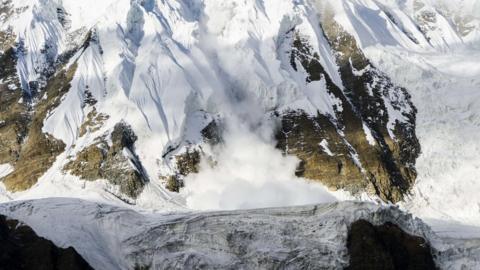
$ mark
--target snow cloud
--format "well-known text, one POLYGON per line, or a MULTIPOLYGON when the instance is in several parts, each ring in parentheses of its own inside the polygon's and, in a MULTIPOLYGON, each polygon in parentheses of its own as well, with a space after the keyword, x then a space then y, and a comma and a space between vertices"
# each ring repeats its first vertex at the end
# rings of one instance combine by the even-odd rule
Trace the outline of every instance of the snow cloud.
POLYGON ((337 201, 323 185, 295 176, 296 167, 299 161, 296 157, 284 156, 279 150, 274 147, 275 142, 273 138, 274 122, 266 117, 264 113, 255 113, 254 105, 246 103, 237 103, 237 113, 233 112, 231 118, 224 122, 229 123, 224 134, 224 144, 213 149, 217 163, 214 167, 205 159, 201 165, 200 173, 191 175, 187 177, 183 192, 185 196, 187 207, 200 210, 225 210, 272 207, 299 205, 337 201), (243 110, 242 106, 248 106, 250 110, 243 110))

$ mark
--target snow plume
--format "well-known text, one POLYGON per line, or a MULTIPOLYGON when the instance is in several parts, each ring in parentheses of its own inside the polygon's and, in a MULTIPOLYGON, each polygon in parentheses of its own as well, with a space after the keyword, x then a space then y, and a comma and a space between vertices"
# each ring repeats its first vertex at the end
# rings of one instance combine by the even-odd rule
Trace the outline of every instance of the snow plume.
POLYGON ((299 161, 296 157, 283 155, 279 150, 274 147, 275 143, 273 131, 275 130, 275 121, 262 110, 250 103, 243 101, 229 108, 235 108, 227 116, 224 134, 224 144, 214 148, 213 152, 217 163, 212 167, 212 163, 204 159, 201 164, 199 173, 188 176, 183 190, 188 208, 202 210, 212 210, 221 209, 228 210, 298 205, 336 201, 335 197, 331 195, 323 185, 295 176, 295 171, 299 161))
MULTIPOLYGON (((205 44, 216 44, 210 48, 222 47, 221 52, 204 49, 218 60, 217 64, 222 72, 218 73, 220 91, 216 91, 209 103, 215 105, 213 110, 222 117, 223 143, 212 149, 215 164, 203 157, 199 173, 189 175, 185 180, 185 187, 182 191, 188 208, 202 210, 227 210, 298 205, 337 201, 322 184, 294 176, 299 161, 296 157, 284 156, 281 151, 275 148, 276 143, 274 133, 278 126, 271 112, 274 108, 281 108, 283 104, 272 104, 272 100, 291 99, 300 99, 290 92, 281 94, 276 87, 283 83, 277 79, 283 74, 276 70, 279 66, 278 59, 267 55, 259 61, 256 57, 264 55, 258 42, 246 31, 228 35, 219 27, 226 24, 238 28, 238 22, 227 14, 218 15, 218 10, 227 10, 216 5, 224 2, 208 1, 206 7, 207 13, 216 11, 216 17, 211 17, 204 23, 210 33, 203 36, 205 44), (252 47, 245 51, 238 48, 252 47), (256 54, 250 54, 251 49, 256 54)), ((264 29, 258 32, 274 34, 279 30, 264 29)), ((271 40, 262 44, 268 44, 270 50, 275 48, 275 43, 271 40)), ((268 34, 261 39, 270 40, 268 34)), ((282 15, 275 21, 282 22, 282 15)), ((237 11, 237 16, 243 15, 237 11)))
POLYGON ((205 210, 222 209, 228 210, 237 209, 270 207, 292 205, 298 205, 314 203, 331 202, 336 200, 321 184, 309 182, 305 179, 297 178, 294 174, 298 161, 297 157, 283 156, 281 152, 273 147, 272 142, 262 138, 261 134, 249 130, 246 124, 240 123, 232 130, 228 131, 225 137, 225 145, 215 149, 218 163, 214 166, 204 160, 201 165, 200 173, 191 175, 186 180, 186 187, 183 192, 185 193, 187 206, 193 209, 205 210))

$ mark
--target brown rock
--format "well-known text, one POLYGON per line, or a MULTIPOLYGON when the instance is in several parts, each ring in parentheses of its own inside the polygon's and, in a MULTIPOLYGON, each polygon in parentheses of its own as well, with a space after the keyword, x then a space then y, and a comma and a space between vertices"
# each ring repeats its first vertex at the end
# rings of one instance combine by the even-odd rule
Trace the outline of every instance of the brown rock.
POLYGON ((341 90, 333 82, 322 66, 319 57, 300 33, 293 30, 289 32, 293 41, 290 62, 295 71, 299 62, 307 73, 306 83, 323 79, 327 86, 325 95, 334 96, 341 104, 334 107, 335 115, 325 115, 307 116, 303 111, 293 111, 280 115, 281 127, 277 133, 278 147, 288 154, 296 155, 302 160, 296 175, 323 182, 332 189, 345 189, 355 193, 365 191, 377 195, 386 201, 399 202, 414 183, 416 175, 414 165, 420 149, 415 133, 415 109, 406 90, 394 86, 386 76, 375 69, 357 46, 355 40, 335 23, 333 19, 329 19, 322 25, 332 48, 337 52, 337 61, 345 89, 341 90), (396 123, 393 132, 396 138, 391 138, 387 125, 389 119, 385 102, 390 102, 390 106, 398 109, 402 108, 409 112, 406 123, 396 123), (375 141, 374 146, 367 140, 364 129, 364 125, 369 128, 375 141), (320 143, 327 143, 333 155, 328 154, 322 148, 320 143), (397 99, 390 98, 392 91, 397 99), (354 72, 354 70, 365 70, 362 72, 354 72))
POLYGON ((52 165, 59 154, 63 152, 65 147, 64 143, 47 134, 44 134, 42 130, 44 120, 47 115, 48 111, 56 107, 60 104, 61 97, 70 90, 70 84, 76 69, 76 65, 72 65, 69 70, 60 72, 50 79, 45 87, 46 99, 39 99, 30 122, 27 127, 28 131, 24 141, 22 142, 18 157, 14 164, 15 171, 4 179, 4 183, 8 190, 16 192, 26 190, 35 184, 38 180, 52 165))
POLYGON ((63 168, 67 171, 86 180, 93 181, 100 179, 106 179, 111 183, 120 187, 121 193, 135 199, 141 192, 148 179, 138 158, 135 154, 134 145, 137 138, 130 127, 126 124, 122 122, 117 124, 111 134, 112 145, 109 145, 104 138, 82 150, 73 161, 70 162, 63 168), (123 151, 127 151, 130 155, 125 155, 123 151))

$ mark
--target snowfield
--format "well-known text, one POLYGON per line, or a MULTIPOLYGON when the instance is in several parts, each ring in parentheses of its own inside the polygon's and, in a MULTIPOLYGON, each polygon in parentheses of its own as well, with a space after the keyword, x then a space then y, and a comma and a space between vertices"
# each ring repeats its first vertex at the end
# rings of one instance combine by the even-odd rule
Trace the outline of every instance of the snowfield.
POLYGON ((478 195, 480 191, 480 183, 478 179, 480 175, 480 143, 478 139, 480 132, 480 49, 479 45, 448 51, 441 55, 431 52, 419 53, 406 51, 388 47, 374 47, 367 49, 368 53, 378 66, 387 71, 395 81, 409 89, 418 110, 417 121, 417 135, 422 146, 422 153, 417 162, 417 167, 419 174, 416 185, 410 198, 404 203, 404 207, 423 218, 454 221, 471 225, 480 226, 480 199, 478 195))

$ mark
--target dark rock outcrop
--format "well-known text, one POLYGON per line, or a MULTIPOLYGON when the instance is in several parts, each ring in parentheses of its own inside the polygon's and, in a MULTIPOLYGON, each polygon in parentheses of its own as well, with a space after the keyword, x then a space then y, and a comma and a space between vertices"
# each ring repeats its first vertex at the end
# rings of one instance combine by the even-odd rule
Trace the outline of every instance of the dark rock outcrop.
MULTIPOLYGON (((202 158, 206 158, 214 165, 215 165, 211 157, 206 157, 201 148, 187 147, 187 150, 183 153, 174 156, 176 168, 176 174, 163 177, 165 182, 165 187, 172 192, 179 192, 182 187, 184 187, 184 178, 190 174, 199 172, 202 158)), ((205 127, 201 131, 204 143, 214 146, 224 143, 223 136, 224 128, 219 120, 213 120, 205 127)))
POLYGON ((47 116, 48 112, 59 105, 63 96, 70 88, 70 83, 76 71, 76 65, 74 64, 67 70, 62 70, 49 79, 47 84, 44 90, 46 98, 38 99, 34 110, 29 111, 30 119, 23 127, 26 133, 23 141, 21 141, 18 153, 11 161, 16 171, 5 177, 4 182, 8 190, 16 192, 25 190, 33 186, 44 173, 52 166, 55 161, 57 156, 65 150, 65 144, 61 141, 56 139, 42 131, 44 120, 47 116))
POLYGON ((388 172, 392 184, 400 188, 403 194, 407 192, 413 184, 417 175, 415 164, 421 150, 419 141, 415 134, 417 110, 411 100, 411 96, 405 88, 394 85, 389 77, 374 66, 362 52, 355 39, 337 24, 334 19, 330 17, 324 25, 325 32, 333 49, 337 52, 336 56, 342 79, 346 87, 345 94, 357 113, 372 132, 373 137, 382 149, 381 157, 385 162, 385 168, 388 172), (392 114, 401 115, 402 120, 396 119, 392 114))
POLYGON ((66 270, 64 269, 75 270, 92 269, 86 261, 71 247, 65 249, 57 247, 50 241, 39 236, 29 227, 19 222, 0 215, 0 270, 8 270, 12 269, 21 270, 66 270))
POLYGON ((218 120, 213 120, 201 131, 202 137, 203 137, 205 142, 211 145, 216 145, 222 143, 223 143, 223 136, 222 138, 223 132, 223 127, 219 124, 218 120))
POLYGON ((188 175, 192 173, 198 173, 199 169, 200 163, 202 156, 199 150, 194 149, 192 150, 188 149, 185 153, 175 156, 176 162, 176 167, 177 174, 168 176, 166 178, 166 188, 173 192, 179 192, 182 187, 184 187, 184 178, 188 175))
POLYGON ((348 236, 348 241, 347 245, 350 258, 350 265, 345 269, 350 270, 364 269, 375 270, 415 270, 413 269, 432 270, 437 269, 434 262, 430 246, 423 238, 407 234, 396 225, 388 223, 379 226, 375 226, 364 220, 358 220, 351 225, 348 236))
POLYGON ((7 163, 13 163, 18 159, 21 149, 21 145, 28 131, 27 127, 30 121, 30 116, 28 112, 28 106, 21 101, 23 97, 19 81, 16 75, 16 53, 13 47, 15 37, 10 33, 0 31, 0 164, 7 163))
POLYGON ((114 128, 111 134, 111 144, 107 143, 106 139, 102 138, 96 143, 87 147, 77 154, 76 158, 65 166, 65 170, 86 180, 93 181, 100 179, 106 179, 111 183, 120 187, 121 193, 135 199, 141 192, 148 179, 141 163, 135 153, 134 144, 137 138, 130 126, 123 122, 119 122, 114 128))
MULTIPOLYGON (((314 117, 308 115, 302 112, 292 112, 282 116, 281 121, 281 128, 277 134, 277 148, 282 149, 286 154, 295 155, 301 160, 296 173, 297 176, 320 181, 333 189, 346 189, 355 193, 370 189, 374 192, 371 184, 362 172, 361 168, 356 165, 352 157, 351 149, 337 130, 335 124, 327 117, 320 114, 314 117), (321 144, 323 141, 333 155, 326 153, 321 144)), ((358 137, 364 136, 360 129, 358 137)))
MULTIPOLYGON (((12 0, 4 0, 0 6, 0 22, 4 22, 11 17, 14 13, 12 2, 12 0)), ((0 48, 1 46, 1 41, 0 43, 0 48)))
POLYGON ((338 104, 333 105, 333 115, 327 114, 308 115, 300 110, 279 114, 281 125, 276 134, 277 147, 287 154, 296 155, 301 161, 296 175, 323 182, 332 189, 345 189, 354 193, 365 191, 377 195, 385 201, 399 202, 411 188, 416 178, 415 163, 420 151, 419 143, 415 135, 415 109, 406 90, 393 85, 388 77, 376 69, 357 46, 355 40, 330 18, 323 25, 326 36, 335 55, 343 85, 343 90, 336 85, 322 66, 320 57, 296 29, 287 32, 293 45, 290 54, 290 64, 294 70, 299 71, 299 64, 306 73, 306 84, 316 81, 324 81, 326 86, 324 95, 335 98, 338 104), (402 122, 392 120, 394 116, 388 114, 393 110, 397 114, 402 115, 402 122), (366 138, 369 132, 370 138, 366 138))
MULTIPOLYGON (((13 192, 24 191, 36 184, 39 178, 52 166, 56 159, 65 149, 65 143, 43 132, 43 124, 49 113, 59 106, 64 96, 70 89, 72 80, 77 68, 77 63, 72 64, 67 69, 66 64, 73 55, 71 50, 55 59, 48 58, 50 54, 48 44, 41 52, 48 59, 47 64, 40 72, 40 78, 36 81, 28 82, 28 89, 22 89, 16 72, 17 59, 19 55, 25 53, 22 39, 16 42, 13 33, 0 31, 0 164, 9 163, 14 167, 14 171, 2 179, 7 189, 13 192)), ((106 116, 91 114, 91 127, 85 126, 86 131, 96 130, 98 124, 102 122, 106 116)), ((7 1, 5 6, 0 9, 0 14, 11 14, 6 12, 12 1, 7 1)))

